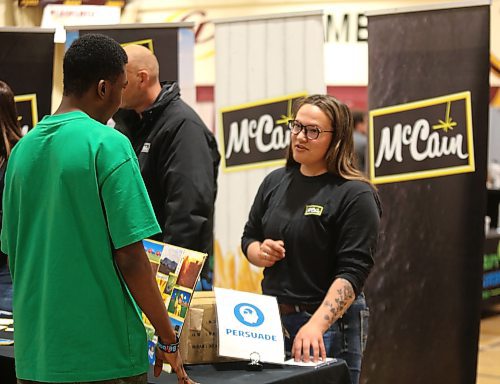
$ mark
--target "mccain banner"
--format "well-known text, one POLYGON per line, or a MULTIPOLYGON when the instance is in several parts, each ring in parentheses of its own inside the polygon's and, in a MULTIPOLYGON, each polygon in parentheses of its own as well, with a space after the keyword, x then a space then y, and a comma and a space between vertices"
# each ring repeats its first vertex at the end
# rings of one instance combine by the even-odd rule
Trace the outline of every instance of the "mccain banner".
POLYGON ((396 383, 414 384, 431 383, 476 383, 476 376, 483 273, 484 219, 486 204, 485 182, 487 169, 490 50, 490 2, 476 0, 402 9, 368 14, 369 56, 369 108, 372 112, 373 153, 370 157, 373 181, 379 182, 378 190, 383 210, 374 267, 364 289, 370 308, 370 324, 367 345, 363 359, 361 384, 396 383), (467 25, 467 33, 459 33, 457 27, 467 25))
POLYGON ((53 81, 54 39, 54 31, 36 28, 30 29, 0 28, 0 75, 0 79, 8 84, 14 92, 19 122, 24 133, 33 128, 42 117, 51 113, 51 104, 53 81))
POLYGON ((220 109, 223 161, 223 171, 237 171, 245 169, 264 167, 283 164, 290 137, 287 125, 288 121, 293 118, 292 113, 294 101, 306 95, 302 94, 293 94, 277 98, 263 100, 220 109))
POLYGON ((370 111, 370 172, 371 180, 377 184, 427 178, 475 171, 472 121, 471 100, 470 92, 462 92, 440 97, 378 109, 370 111))
POLYGON ((160 75, 160 81, 179 81, 179 66, 178 53, 181 48, 179 42, 179 28, 172 28, 160 27, 156 25, 148 27, 145 24, 144 28, 126 28, 119 26, 115 28, 106 26, 102 28, 98 26, 91 28, 67 27, 66 50, 75 39, 86 34, 93 33, 99 33, 104 34, 114 39, 124 46, 131 44, 142 45, 152 51, 158 59, 160 75))
POLYGON ((38 123, 38 111, 37 94, 28 94, 26 95, 16 95, 15 98, 16 108, 18 115, 18 120, 23 136, 38 123))

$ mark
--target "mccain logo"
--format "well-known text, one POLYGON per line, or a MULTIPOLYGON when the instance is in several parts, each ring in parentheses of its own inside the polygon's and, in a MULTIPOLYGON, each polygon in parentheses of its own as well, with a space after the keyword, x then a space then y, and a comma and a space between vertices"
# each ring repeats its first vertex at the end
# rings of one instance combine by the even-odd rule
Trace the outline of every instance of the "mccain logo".
POLYGON ((471 101, 470 92, 464 92, 431 99, 395 106, 370 111, 370 135, 369 140, 370 148, 369 167, 371 180, 377 184, 442 176, 475 171, 474 164, 471 101))
POLYGON ((16 95, 14 98, 16 105, 16 109, 18 113, 18 119, 23 135, 33 128, 38 122, 38 112, 37 95, 33 93, 34 94, 16 95))
POLYGON ((154 50, 154 48, 153 39, 145 39, 141 40, 132 41, 128 42, 119 44, 123 47, 124 47, 128 45, 141 45, 148 49, 153 53, 155 53, 154 50))
POLYGON ((255 102, 221 109, 220 113, 221 131, 223 146, 223 170, 231 171, 275 165, 284 162, 285 150, 289 146, 290 138, 287 126, 288 120, 292 119, 292 107, 294 102, 306 94, 294 94, 278 98, 263 100, 255 102))

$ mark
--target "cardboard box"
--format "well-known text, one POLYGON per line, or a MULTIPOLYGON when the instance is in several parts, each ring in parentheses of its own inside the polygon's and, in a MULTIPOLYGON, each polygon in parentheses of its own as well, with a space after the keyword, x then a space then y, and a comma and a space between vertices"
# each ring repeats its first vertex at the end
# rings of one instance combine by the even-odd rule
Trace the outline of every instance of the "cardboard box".
POLYGON ((195 291, 193 295, 189 310, 186 316, 180 340, 180 353, 185 364, 193 364, 210 363, 232 361, 230 359, 218 356, 217 318, 216 313, 215 295, 213 291, 195 291))

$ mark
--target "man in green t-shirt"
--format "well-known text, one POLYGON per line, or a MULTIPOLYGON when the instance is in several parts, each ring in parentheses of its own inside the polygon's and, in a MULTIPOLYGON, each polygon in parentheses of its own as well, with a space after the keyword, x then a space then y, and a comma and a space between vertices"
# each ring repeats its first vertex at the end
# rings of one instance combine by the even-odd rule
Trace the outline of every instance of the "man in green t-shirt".
POLYGON ((5 181, 3 224, 0 249, 8 255, 14 287, 13 307, 14 311, 16 374, 20 382, 82 382, 111 380, 126 383, 146 383, 148 366, 146 334, 135 301, 155 327, 162 350, 156 350, 155 375, 159 375, 163 361, 170 363, 176 372, 179 384, 193 383, 186 375, 177 347, 176 339, 142 244, 142 239, 160 232, 140 172, 135 154, 127 138, 104 124, 118 109, 127 80, 124 69, 128 57, 117 42, 105 36, 89 34, 77 39, 68 50, 64 58, 64 95, 60 106, 52 116, 47 116, 16 145, 9 160, 5 181))

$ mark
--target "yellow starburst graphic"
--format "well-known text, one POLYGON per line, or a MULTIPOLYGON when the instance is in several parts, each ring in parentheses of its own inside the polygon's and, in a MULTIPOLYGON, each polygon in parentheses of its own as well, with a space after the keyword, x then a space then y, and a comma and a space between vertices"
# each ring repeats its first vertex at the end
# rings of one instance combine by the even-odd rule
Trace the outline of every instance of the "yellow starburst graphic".
POLYGON ((277 120, 276 119, 276 124, 279 125, 284 124, 284 125, 288 124, 288 121, 293 119, 292 112, 292 100, 288 100, 287 113, 287 115, 281 115, 281 119, 277 120))
POLYGON ((452 130, 457 124, 450 116, 451 103, 449 100, 447 103, 446 114, 446 116, 444 121, 440 119, 438 120, 439 124, 432 125, 434 130, 442 129, 446 132, 448 132, 448 130, 452 130))

